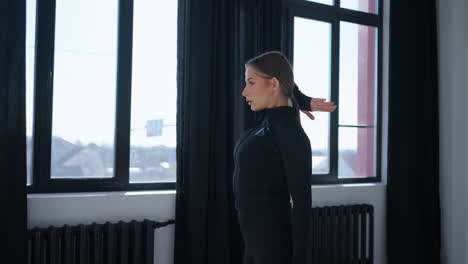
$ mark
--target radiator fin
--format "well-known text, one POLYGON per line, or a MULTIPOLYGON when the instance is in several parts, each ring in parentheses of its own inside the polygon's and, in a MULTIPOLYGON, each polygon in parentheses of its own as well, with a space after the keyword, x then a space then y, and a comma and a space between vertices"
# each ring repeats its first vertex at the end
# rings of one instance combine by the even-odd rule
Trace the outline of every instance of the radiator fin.
POLYGON ((34 228, 28 231, 28 264, 57 264, 61 263, 82 264, 149 264, 153 263, 154 247, 154 232, 155 228, 159 228, 174 223, 174 219, 163 223, 149 220, 139 221, 132 220, 130 223, 121 221, 115 224, 112 223, 83 225, 83 224, 72 226, 66 225, 62 227, 34 228))
POLYGON ((311 249, 312 263, 326 264, 363 263, 373 264, 373 240, 374 232, 373 228, 374 220, 374 214, 372 205, 366 204, 348 205, 315 207, 311 209, 311 228, 312 232, 311 243, 312 247, 311 249))

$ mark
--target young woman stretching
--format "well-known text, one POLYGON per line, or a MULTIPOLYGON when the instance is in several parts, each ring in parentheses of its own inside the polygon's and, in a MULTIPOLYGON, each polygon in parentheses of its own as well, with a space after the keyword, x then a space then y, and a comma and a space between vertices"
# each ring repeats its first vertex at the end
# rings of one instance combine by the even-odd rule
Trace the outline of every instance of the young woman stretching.
POLYGON ((331 112, 337 107, 318 100, 314 101, 300 92, 294 82, 293 70, 287 58, 280 52, 273 51, 265 53, 250 60, 245 65, 245 77, 246 85, 242 94, 256 115, 256 126, 245 131, 239 138, 234 148, 234 159, 235 165, 233 183, 236 209, 245 247, 244 254, 244 264, 310 264, 310 227, 311 191, 312 159, 310 142, 300 123, 299 109, 311 110, 316 102, 321 111, 331 112))

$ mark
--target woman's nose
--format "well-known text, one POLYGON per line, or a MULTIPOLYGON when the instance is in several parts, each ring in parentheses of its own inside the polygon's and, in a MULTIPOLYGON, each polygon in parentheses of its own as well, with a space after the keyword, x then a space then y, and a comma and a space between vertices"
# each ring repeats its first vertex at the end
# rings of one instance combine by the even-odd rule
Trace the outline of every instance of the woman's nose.
POLYGON ((245 86, 242 92, 242 96, 244 96, 245 98, 246 94, 246 88, 245 86))

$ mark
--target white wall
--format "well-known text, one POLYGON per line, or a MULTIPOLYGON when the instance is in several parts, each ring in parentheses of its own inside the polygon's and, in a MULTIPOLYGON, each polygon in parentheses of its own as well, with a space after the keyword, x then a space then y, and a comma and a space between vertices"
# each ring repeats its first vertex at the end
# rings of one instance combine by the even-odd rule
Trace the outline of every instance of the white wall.
MULTIPOLYGON (((121 220, 126 221, 134 219, 138 220, 149 219, 164 221, 175 218, 175 191, 167 191, 163 192, 130 192, 100 193, 50 194, 28 195, 28 228, 37 227, 46 227, 50 225, 61 226, 65 224, 89 224, 93 222, 102 223, 107 221, 114 222, 121 220)), ((364 184, 362 185, 326 186, 318 187, 313 187, 312 193, 314 206, 345 204, 368 203, 373 204, 375 211, 375 263, 384 263, 384 246, 383 242, 384 232, 384 202, 385 184, 364 184)), ((174 229, 174 225, 156 230, 155 235, 155 263, 162 264, 173 264, 174 229)))
MULTIPOLYGON (((163 222, 171 219, 175 219, 175 191, 160 191, 158 192, 132 192, 90 193, 54 194, 40 194, 28 195, 28 229, 35 226, 42 227, 48 227, 49 225, 60 226, 67 224, 73 225, 78 224, 104 223, 107 221, 111 222, 149 219, 163 222)), ((169 225, 155 230, 155 263, 162 264, 168 264, 173 262, 174 225, 169 225)))
POLYGON ((313 206, 318 206, 344 204, 354 204, 365 203, 372 204, 374 208, 374 264, 386 264, 385 236, 385 202, 386 184, 364 184, 362 185, 340 185, 317 187, 313 186, 312 195, 313 206))
POLYGON ((468 236, 467 229, 468 197, 467 193, 468 183, 467 179, 468 173, 468 143, 467 139, 468 131, 468 108, 467 104, 468 98, 468 74, 467 70, 468 52, 468 36, 467 32, 468 22, 466 18, 468 5, 465 0, 438 0, 438 7, 439 85, 440 127, 440 186, 442 223, 442 264, 457 264, 468 263, 468 236))

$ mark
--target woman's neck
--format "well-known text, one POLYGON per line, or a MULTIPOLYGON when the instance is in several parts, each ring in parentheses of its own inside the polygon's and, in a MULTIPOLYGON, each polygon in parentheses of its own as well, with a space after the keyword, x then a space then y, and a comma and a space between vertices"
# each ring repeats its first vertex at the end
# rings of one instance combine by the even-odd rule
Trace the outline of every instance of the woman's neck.
POLYGON ((272 108, 282 106, 288 106, 288 98, 284 96, 280 96, 282 97, 279 97, 275 100, 269 105, 268 106, 267 108, 272 108))

